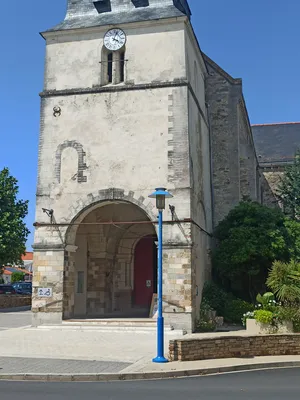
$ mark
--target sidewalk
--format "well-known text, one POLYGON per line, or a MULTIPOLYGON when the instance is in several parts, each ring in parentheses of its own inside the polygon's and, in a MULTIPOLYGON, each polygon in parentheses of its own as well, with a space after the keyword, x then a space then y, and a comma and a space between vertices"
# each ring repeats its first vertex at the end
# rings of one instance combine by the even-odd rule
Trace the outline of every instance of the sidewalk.
MULTIPOLYGON (((94 330, 69 330, 25 328, 19 328, 0 331, 0 379, 32 380, 85 381, 145 379, 154 379, 200 375, 233 371, 267 368, 300 366, 300 356, 256 357, 252 358, 207 360, 188 362, 175 362, 164 364, 155 364, 151 361, 156 352, 156 334, 152 332, 143 333, 135 332, 101 332, 94 330)), ((169 340, 175 338, 174 334, 166 333, 165 338, 165 349, 167 354, 169 340)), ((224 336, 224 332, 223 333, 197 334, 196 336, 208 337, 215 336, 224 336)), ((244 335, 244 331, 227 333, 226 335, 244 335)))
POLYGON ((251 359, 223 359, 203 361, 183 362, 175 362, 161 365, 152 363, 148 361, 138 362, 126 367, 126 363, 115 363, 111 362, 63 360, 43 359, 13 358, 0 357, 0 380, 20 380, 59 381, 80 381, 84 382, 89 381, 112 381, 141 380, 162 379, 198 376, 243 371, 268 369, 273 368, 285 368, 300 367, 300 356, 280 356, 278 357, 255 357, 251 359))

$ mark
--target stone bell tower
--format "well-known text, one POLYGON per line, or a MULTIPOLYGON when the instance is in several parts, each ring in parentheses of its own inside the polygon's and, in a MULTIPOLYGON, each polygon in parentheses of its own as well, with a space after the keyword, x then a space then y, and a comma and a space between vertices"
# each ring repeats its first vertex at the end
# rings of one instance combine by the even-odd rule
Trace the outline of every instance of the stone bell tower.
POLYGON ((198 314, 203 284, 209 273, 209 256, 211 221, 210 147, 204 80, 206 68, 191 26, 189 6, 187 0, 68 0, 66 17, 60 24, 42 33, 46 43, 45 81, 41 97, 41 123, 38 172, 34 266, 33 301, 34 324, 61 323, 63 319, 148 316, 156 291, 156 211, 154 201, 147 196, 157 187, 166 187, 174 196, 164 212, 164 311, 166 323, 172 327, 193 330, 198 314))

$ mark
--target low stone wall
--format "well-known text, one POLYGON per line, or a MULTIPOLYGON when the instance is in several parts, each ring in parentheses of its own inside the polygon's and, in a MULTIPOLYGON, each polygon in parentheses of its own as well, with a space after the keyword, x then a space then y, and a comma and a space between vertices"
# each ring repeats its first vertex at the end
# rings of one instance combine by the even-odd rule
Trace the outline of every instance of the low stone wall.
POLYGON ((0 295, 0 309, 9 308, 13 308, 27 306, 31 305, 31 296, 15 295, 0 295))
POLYGON ((171 361, 187 361, 213 359, 250 357, 259 356, 292 355, 300 355, 300 334, 295 334, 273 335, 245 336, 228 336, 209 338, 182 339, 170 341, 169 348, 169 357, 171 361))

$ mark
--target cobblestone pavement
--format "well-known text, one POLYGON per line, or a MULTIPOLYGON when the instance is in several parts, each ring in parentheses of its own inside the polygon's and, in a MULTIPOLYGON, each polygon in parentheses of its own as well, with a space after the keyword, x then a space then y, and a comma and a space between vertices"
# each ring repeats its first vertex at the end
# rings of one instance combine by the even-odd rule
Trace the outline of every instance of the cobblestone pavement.
POLYGON ((84 361, 72 360, 29 358, 7 357, 0 357, 0 374, 16 373, 21 374, 21 373, 28 374, 66 374, 70 373, 74 374, 87 373, 85 374, 104 373, 118 373, 127 367, 128 367, 132 364, 120 362, 98 361, 84 361))

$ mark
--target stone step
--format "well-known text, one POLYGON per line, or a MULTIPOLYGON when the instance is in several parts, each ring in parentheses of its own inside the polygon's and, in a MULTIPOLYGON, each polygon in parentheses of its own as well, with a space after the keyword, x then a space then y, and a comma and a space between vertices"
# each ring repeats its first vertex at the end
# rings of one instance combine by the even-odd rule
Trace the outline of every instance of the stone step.
MULTIPOLYGON (((123 332, 146 333, 151 333, 155 334, 157 329, 156 325, 156 321, 147 322, 145 323, 137 321, 102 321, 100 322, 92 321, 92 324, 90 321, 84 322, 79 321, 73 322, 65 321, 61 324, 54 325, 54 324, 45 325, 41 325, 35 328, 30 329, 46 330, 83 331, 114 332, 123 332)), ((181 330, 176 330, 172 329, 169 325, 165 325, 164 332, 169 335, 173 335, 181 336, 184 332, 181 330)))
POLYGON ((78 319, 73 319, 71 320, 66 320, 62 322, 62 325, 68 326, 72 325, 73 326, 84 326, 86 325, 102 327, 110 327, 114 326, 121 327, 152 327, 156 328, 157 324, 156 320, 150 319, 86 319, 82 320, 78 319))

